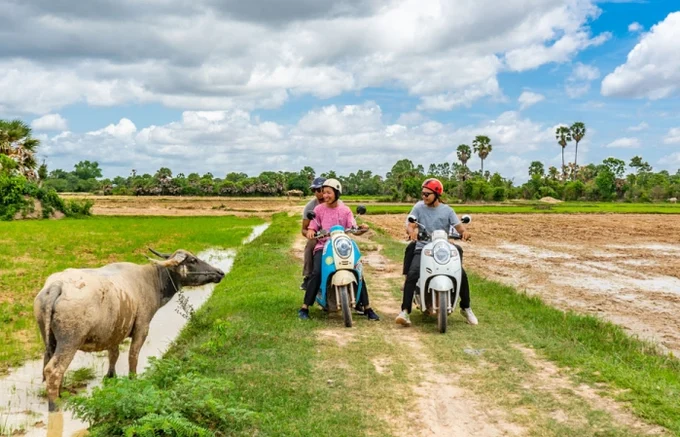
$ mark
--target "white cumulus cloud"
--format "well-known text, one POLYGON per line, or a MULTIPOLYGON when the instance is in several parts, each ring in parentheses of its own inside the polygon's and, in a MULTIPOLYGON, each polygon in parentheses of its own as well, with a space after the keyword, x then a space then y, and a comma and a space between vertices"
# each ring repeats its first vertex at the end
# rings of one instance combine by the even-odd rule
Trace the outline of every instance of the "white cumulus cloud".
POLYGON ((593 66, 583 64, 579 62, 575 66, 572 72, 571 77, 572 80, 584 80, 591 81, 600 78, 600 73, 599 69, 593 66))
POLYGON ((652 27, 650 31, 643 36, 639 42, 628 55, 626 63, 619 66, 602 80, 601 91, 602 95, 606 96, 659 99, 675 95, 680 87, 680 53, 678 49, 680 38, 680 12, 673 12, 662 21, 652 27))
POLYGON ((629 32, 634 33, 641 32, 644 28, 641 24, 637 22, 632 22, 634 23, 629 24, 628 29, 629 32))
POLYGON ((137 2, 96 2, 96 8, 75 0, 12 2, 10 23, 22 24, 2 27, 3 40, 12 42, 0 46, 0 113, 52 113, 67 105, 82 103, 95 106, 154 103, 184 110, 218 110, 278 108, 293 96, 310 95, 323 99, 368 88, 387 87, 402 90, 419 99, 421 110, 445 110, 468 106, 482 98, 502 99, 498 76, 503 70, 523 71, 549 63, 569 61, 583 49, 604 42, 610 34, 593 35, 588 24, 601 13, 594 0, 517 0, 502 2, 494 0, 348 0, 343 2, 298 0, 279 2, 264 0, 218 2, 214 0, 137 2))
POLYGON ((627 129, 630 131, 642 131, 648 129, 649 127, 648 123, 647 123, 643 121, 639 124, 635 126, 632 126, 627 129))
POLYGON ((665 137, 663 141, 666 144, 675 144, 680 143, 680 127, 675 127, 677 128, 671 128, 668 133, 665 137))
MULTIPOLYGON (((72 168, 75 163, 85 159, 99 162, 106 176, 128 175, 133 168, 139 173, 154 173, 159 167, 168 167, 177 173, 210 172, 217 176, 233 171, 242 171, 252 175, 265 170, 297 171, 308 164, 318 172, 333 170, 341 174, 367 169, 383 176, 398 159, 405 158, 426 166, 431 163, 452 162, 456 159, 455 147, 459 144, 470 144, 476 135, 489 135, 494 150, 485 163, 485 169, 519 177, 526 172, 526 152, 554 146, 554 129, 523 117, 519 112, 511 111, 482 122, 458 127, 437 121, 412 119, 410 124, 392 124, 384 120, 381 107, 374 102, 368 101, 358 105, 331 105, 309 111, 295 123, 282 124, 252 116, 249 112, 236 109, 224 111, 185 111, 180 119, 160 126, 149 126, 138 129, 131 120, 122 119, 103 128, 82 134, 67 132, 45 139, 41 148, 50 168, 72 168)), ((479 165, 479 159, 473 156, 470 165, 479 165)))
POLYGON ((603 147, 607 148, 640 148, 640 141, 636 138, 624 137, 614 140, 603 147))
POLYGON ((580 97, 588 93, 591 81, 598 79, 600 76, 600 72, 598 68, 578 62, 575 65, 569 77, 565 86, 565 90, 568 96, 572 98, 580 97))
POLYGON ((678 166, 680 166, 680 152, 675 152, 668 155, 662 157, 658 162, 659 165, 668 169, 677 171, 678 166))
POLYGON ((35 130, 42 131, 64 131, 68 129, 68 125, 67 120, 63 118, 60 114, 47 114, 43 116, 35 119, 31 123, 31 128, 35 130))
POLYGON ((88 133, 88 135, 97 136, 108 135, 113 137, 122 138, 128 138, 138 130, 132 121, 126 118, 122 118, 117 124, 111 124, 101 129, 94 131, 88 133))
POLYGON ((541 94, 528 91, 525 91, 519 96, 518 101, 520 104, 520 110, 525 109, 531 106, 544 100, 545 96, 541 94))

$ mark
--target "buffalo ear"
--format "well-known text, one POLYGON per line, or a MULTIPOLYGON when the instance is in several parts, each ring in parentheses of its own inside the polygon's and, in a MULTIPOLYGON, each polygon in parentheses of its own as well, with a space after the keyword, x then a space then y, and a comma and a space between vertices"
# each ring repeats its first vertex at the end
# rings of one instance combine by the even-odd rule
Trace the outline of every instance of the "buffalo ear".
POLYGON ((180 252, 175 254, 172 258, 164 260, 157 260, 149 258, 152 262, 163 267, 170 268, 175 268, 181 265, 181 263, 185 260, 187 256, 185 253, 180 252))
POLYGON ((172 254, 168 254, 160 253, 155 250, 151 248, 148 248, 152 253, 161 258, 168 259, 171 255, 172 254))
POLYGON ((177 265, 181 264, 187 257, 187 253, 186 253, 182 251, 177 251, 171 259, 171 261, 177 262, 176 263, 177 265))

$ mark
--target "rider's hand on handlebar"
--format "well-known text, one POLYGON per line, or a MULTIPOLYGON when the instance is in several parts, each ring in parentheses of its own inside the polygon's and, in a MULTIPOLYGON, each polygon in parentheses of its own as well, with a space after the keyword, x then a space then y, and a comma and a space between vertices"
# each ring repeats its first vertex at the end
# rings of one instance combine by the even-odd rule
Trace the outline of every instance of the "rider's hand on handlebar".
POLYGON ((408 230, 409 238, 412 241, 417 241, 418 239, 418 228, 413 228, 408 230))
POLYGON ((357 236, 362 235, 368 231, 369 227, 367 224, 362 224, 355 227, 352 229, 352 233, 357 236))
POLYGON ((461 234, 460 232, 462 242, 463 241, 468 241, 471 239, 471 235, 467 230, 463 230, 461 234))
POLYGON ((307 232, 306 237, 309 239, 315 239, 315 236, 316 232, 312 229, 308 229, 307 232))

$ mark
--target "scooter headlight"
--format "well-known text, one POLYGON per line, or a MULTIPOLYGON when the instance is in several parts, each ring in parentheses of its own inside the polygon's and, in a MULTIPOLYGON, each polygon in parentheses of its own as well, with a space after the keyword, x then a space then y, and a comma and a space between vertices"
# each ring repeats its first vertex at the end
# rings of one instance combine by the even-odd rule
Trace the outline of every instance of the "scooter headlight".
POLYGON ((344 238, 339 238, 335 240, 334 244, 335 250, 339 257, 343 258, 347 258, 351 255, 352 249, 352 244, 348 238, 342 237, 344 238))
POLYGON ((440 264, 447 264, 451 258, 451 251, 447 243, 441 243, 434 246, 433 251, 433 256, 436 262, 440 264))

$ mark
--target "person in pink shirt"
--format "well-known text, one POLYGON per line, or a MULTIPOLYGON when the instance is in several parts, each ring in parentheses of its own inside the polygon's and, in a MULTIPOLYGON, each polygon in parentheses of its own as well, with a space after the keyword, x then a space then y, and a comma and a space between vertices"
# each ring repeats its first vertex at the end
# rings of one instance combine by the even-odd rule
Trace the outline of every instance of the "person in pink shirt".
MULTIPOLYGON (((324 201, 313 209, 317 219, 310 221, 307 232, 307 238, 311 240, 315 238, 315 233, 321 229, 329 230, 332 226, 340 225, 345 228, 356 227, 357 225, 351 210, 339 200, 342 190, 340 182, 335 179, 328 179, 322 184, 324 201)), ((303 305, 298 312, 299 318, 303 320, 309 320, 309 307, 313 305, 321 283, 321 260, 323 248, 329 237, 318 239, 313 251, 314 266, 312 274, 308 281, 303 305)), ((360 303, 367 318, 375 321, 379 320, 379 316, 370 308, 365 279, 362 285, 362 292, 360 298, 360 303)), ((363 230, 369 230, 367 225, 363 224, 358 227, 363 230)))

